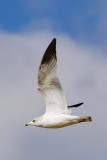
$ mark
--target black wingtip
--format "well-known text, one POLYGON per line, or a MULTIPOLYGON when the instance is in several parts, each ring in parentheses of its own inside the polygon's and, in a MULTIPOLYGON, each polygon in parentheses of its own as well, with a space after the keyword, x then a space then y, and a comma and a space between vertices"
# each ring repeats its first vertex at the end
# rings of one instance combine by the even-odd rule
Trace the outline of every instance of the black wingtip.
POLYGON ((52 41, 56 41, 56 37, 55 39, 54 37, 52 41))
POLYGON ((54 56, 57 61, 56 52, 56 38, 53 38, 53 39, 48 46, 44 54, 42 59, 41 64, 48 63, 50 60, 51 62, 51 60, 54 56))
POLYGON ((48 46, 45 52, 50 48, 52 49, 56 49, 56 38, 53 38, 53 39, 48 46))
POLYGON ((70 108, 78 107, 83 104, 84 104, 82 101, 81 103, 69 106, 67 107, 70 108))
POLYGON ((56 38, 53 38, 53 39, 50 43, 48 47, 51 46, 56 47, 56 38))

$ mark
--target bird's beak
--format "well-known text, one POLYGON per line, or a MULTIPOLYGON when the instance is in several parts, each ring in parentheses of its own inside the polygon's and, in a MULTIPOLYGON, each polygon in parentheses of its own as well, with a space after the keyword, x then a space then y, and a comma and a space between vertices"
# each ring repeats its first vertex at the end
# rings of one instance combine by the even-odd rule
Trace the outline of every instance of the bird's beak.
POLYGON ((31 123, 26 123, 25 126, 27 126, 31 125, 31 123))

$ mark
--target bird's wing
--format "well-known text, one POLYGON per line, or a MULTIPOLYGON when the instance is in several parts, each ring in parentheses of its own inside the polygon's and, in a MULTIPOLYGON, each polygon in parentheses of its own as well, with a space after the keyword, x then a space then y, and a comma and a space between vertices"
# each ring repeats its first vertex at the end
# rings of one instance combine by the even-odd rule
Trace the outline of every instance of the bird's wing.
POLYGON ((56 40, 55 37, 49 45, 45 52, 41 61, 41 63, 38 72, 38 83, 37 85, 38 89, 42 95, 45 101, 46 105, 46 113, 53 114, 58 114, 63 113, 68 114, 68 112, 66 100, 62 87, 58 79, 57 74, 57 65, 56 48, 56 40))

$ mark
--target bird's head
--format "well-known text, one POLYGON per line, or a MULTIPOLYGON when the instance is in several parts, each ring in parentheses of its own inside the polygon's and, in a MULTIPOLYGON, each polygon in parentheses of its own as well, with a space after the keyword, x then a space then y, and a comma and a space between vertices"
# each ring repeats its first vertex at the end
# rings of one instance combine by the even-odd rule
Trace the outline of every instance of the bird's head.
POLYGON ((25 126, 33 125, 34 126, 39 126, 39 123, 40 119, 38 118, 33 119, 31 122, 25 124, 25 126))

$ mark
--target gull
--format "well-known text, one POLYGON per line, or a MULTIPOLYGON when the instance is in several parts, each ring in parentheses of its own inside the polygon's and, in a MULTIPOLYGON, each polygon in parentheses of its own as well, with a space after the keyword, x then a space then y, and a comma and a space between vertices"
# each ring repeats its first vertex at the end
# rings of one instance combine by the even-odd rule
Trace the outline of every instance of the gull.
POLYGON ((57 76, 57 65, 56 46, 56 39, 54 38, 49 45, 46 50, 41 61, 38 71, 37 80, 37 88, 40 93, 43 97, 46 104, 46 110, 45 114, 39 117, 35 118, 30 122, 24 125, 27 126, 31 125, 44 128, 51 128, 55 129, 65 127, 70 125, 77 124, 83 122, 88 122, 92 121, 91 117, 89 116, 74 116, 71 111, 73 107, 77 107, 83 104, 84 103, 74 104, 76 105, 67 106, 65 95, 60 82, 57 76))

